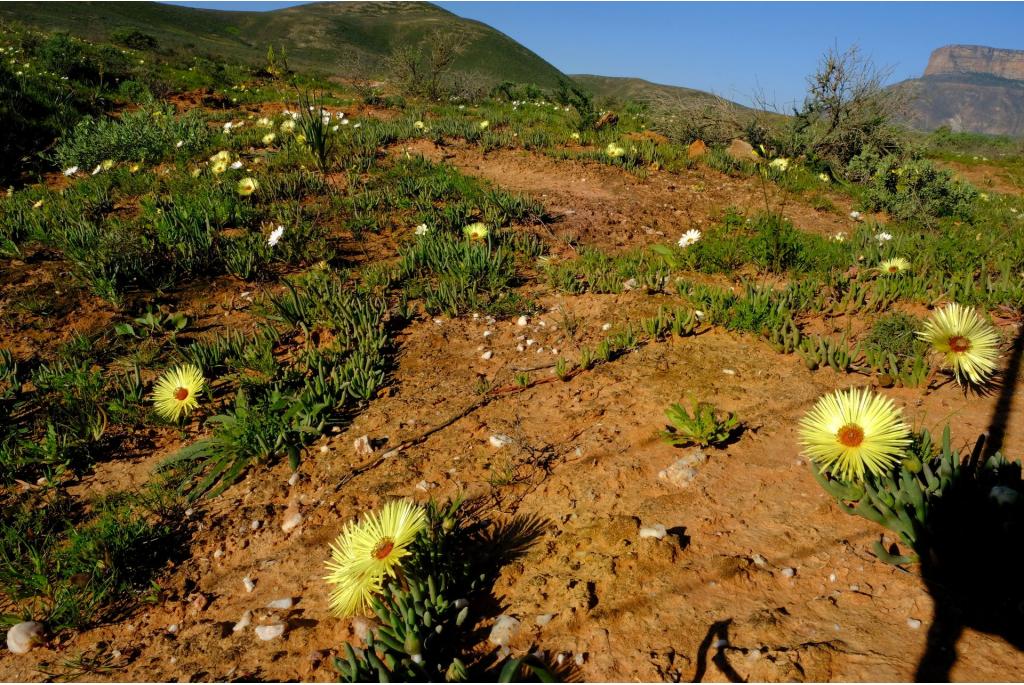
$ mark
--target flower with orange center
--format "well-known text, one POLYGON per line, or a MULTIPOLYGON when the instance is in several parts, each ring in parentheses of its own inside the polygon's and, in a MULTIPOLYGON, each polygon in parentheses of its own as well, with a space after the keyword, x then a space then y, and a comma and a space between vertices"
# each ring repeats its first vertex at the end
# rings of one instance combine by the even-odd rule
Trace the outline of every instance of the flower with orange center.
POLYGON ((892 401, 865 388, 853 388, 823 396, 800 422, 799 438, 809 459, 837 478, 848 482, 862 480, 867 472, 878 475, 883 473, 899 461, 902 450, 910 444, 910 431, 892 401))
POLYGON ((198 398, 202 394, 205 383, 201 370, 193 364, 186 364, 170 370, 160 378, 154 388, 152 396, 157 414, 170 422, 177 422, 190 413, 199 406, 198 398))
POLYGON ((996 371, 1000 338, 998 331, 974 310, 953 302, 942 309, 935 312, 917 336, 930 343, 934 349, 942 355, 946 366, 951 368, 958 383, 963 384, 965 377, 969 383, 977 385, 984 383, 996 371))
POLYGON ((910 262, 904 258, 897 257, 885 260, 879 264, 879 269, 882 274, 889 275, 897 275, 909 269, 910 267, 910 262))
POLYGON ((410 553, 408 548, 426 525, 426 517, 423 508, 408 500, 394 500, 384 505, 379 512, 371 512, 358 523, 349 522, 331 547, 332 557, 326 564, 329 573, 324 579, 333 586, 330 596, 330 605, 335 614, 342 617, 355 615, 366 611, 373 596, 380 593, 387 577, 396 578, 403 558, 410 553))

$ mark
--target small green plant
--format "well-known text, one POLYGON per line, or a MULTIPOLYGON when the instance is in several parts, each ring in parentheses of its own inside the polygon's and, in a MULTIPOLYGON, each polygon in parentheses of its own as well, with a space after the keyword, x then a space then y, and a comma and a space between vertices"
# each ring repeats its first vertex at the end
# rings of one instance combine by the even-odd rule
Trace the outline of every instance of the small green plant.
POLYGON ((679 403, 672 404, 665 412, 672 425, 661 434, 667 442, 678 447, 697 445, 702 447, 719 446, 729 442, 743 427, 739 419, 734 413, 721 413, 712 403, 692 401, 693 414, 679 403))

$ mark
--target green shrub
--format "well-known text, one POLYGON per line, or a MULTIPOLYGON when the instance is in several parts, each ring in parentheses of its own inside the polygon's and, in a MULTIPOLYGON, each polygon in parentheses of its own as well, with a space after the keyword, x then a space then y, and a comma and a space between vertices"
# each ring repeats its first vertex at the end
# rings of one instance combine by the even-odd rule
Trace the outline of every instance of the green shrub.
POLYGON ((56 146, 55 159, 61 167, 77 166, 85 170, 93 167, 106 160, 160 162, 178 153, 194 156, 206 148, 212 135, 199 111, 193 110, 180 117, 174 116, 171 110, 143 109, 126 113, 118 119, 105 117, 83 119, 56 146))

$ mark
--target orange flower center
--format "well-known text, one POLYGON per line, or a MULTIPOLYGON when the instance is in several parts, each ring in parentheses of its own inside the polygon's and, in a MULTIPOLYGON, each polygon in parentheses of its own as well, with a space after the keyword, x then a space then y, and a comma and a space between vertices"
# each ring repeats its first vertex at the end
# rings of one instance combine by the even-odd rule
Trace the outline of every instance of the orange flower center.
POLYGON ((848 424, 839 429, 837 436, 838 441, 843 445, 847 447, 857 447, 861 445, 864 439, 864 432, 862 428, 855 424, 848 424))
POLYGON ((179 387, 175 390, 174 397, 178 402, 185 401, 189 396, 189 390, 183 387, 179 387))
POLYGON ((899 272, 899 267, 894 265, 893 265, 888 268, 889 273, 895 273, 899 272))
POLYGON ((372 552, 373 557, 379 560, 383 560, 387 558, 395 547, 394 542, 390 539, 386 538, 380 542, 372 552))
POLYGON ((951 351, 959 353, 969 350, 971 346, 970 340, 968 338, 961 336, 954 336, 949 339, 948 343, 951 351))

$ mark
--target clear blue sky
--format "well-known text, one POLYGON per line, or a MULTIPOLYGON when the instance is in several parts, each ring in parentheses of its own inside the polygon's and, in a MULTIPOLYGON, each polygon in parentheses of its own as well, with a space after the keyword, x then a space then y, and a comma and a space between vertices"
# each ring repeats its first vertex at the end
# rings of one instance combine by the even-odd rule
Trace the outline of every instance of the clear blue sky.
MULTIPOLYGON (((1024 2, 696 2, 674 3, 640 2, 439 2, 435 3, 457 15, 484 22, 517 40, 566 73, 586 73, 615 76, 635 76, 656 82, 708 90, 749 105, 755 93, 762 93, 780 107, 801 100, 806 78, 823 52, 834 45, 844 49, 855 42, 879 66, 891 67, 893 82, 920 75, 933 48, 956 42, 1024 50, 1024 2)), ((177 2, 173 4, 220 9, 270 10, 303 2, 177 2)))

